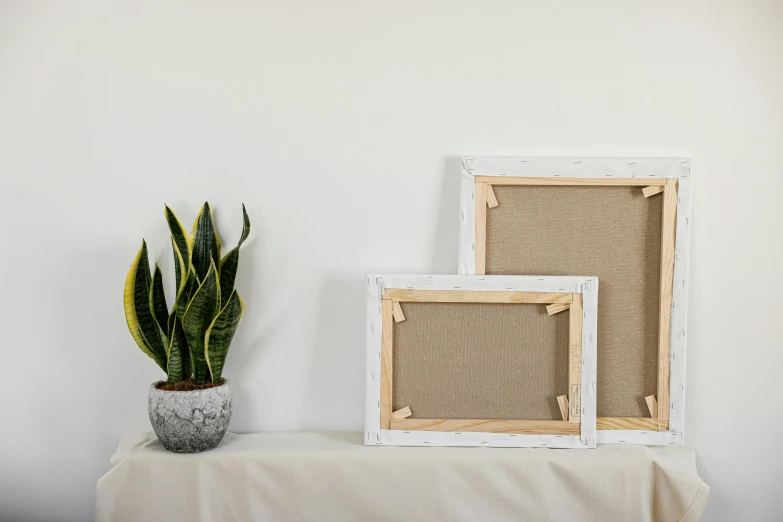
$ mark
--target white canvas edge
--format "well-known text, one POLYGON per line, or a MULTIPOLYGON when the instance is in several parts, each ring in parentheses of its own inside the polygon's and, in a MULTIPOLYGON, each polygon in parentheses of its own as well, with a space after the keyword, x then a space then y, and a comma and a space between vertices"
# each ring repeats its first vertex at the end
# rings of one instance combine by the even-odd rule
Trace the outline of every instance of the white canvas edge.
POLYGON ((365 445, 421 446, 545 447, 552 448, 594 448, 596 444, 596 390, 597 370, 596 357, 598 281, 597 277, 551 276, 469 276, 447 275, 367 275, 367 329, 365 431, 365 445), (448 432, 380 430, 380 368, 382 319, 381 314, 381 298, 386 288, 429 290, 516 291, 582 293, 584 310, 582 339, 583 351, 581 390, 582 396, 581 435, 538 435, 504 434, 481 432, 448 432))
POLYGON ((686 158, 542 158, 480 157, 461 157, 460 196, 460 214, 458 246, 458 274, 475 274, 475 235, 474 176, 486 176, 609 178, 677 178, 679 182, 678 195, 670 351, 670 409, 669 430, 665 432, 634 430, 598 430, 598 443, 621 443, 651 445, 683 445, 685 441, 685 395, 688 293, 691 190, 692 181, 691 160, 686 158))
POLYGON ((685 158, 535 158, 483 156, 461 157, 463 167, 473 176, 545 177, 590 178, 680 178, 689 176, 691 159, 685 158))

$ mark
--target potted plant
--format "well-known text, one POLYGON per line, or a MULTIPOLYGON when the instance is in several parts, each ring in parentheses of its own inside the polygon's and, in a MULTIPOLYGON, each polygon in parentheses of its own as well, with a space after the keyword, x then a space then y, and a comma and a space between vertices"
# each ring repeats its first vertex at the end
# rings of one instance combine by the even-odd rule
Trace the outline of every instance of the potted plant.
POLYGON ((243 230, 237 246, 220 258, 221 242, 215 229, 209 204, 205 202, 196 219, 190 236, 170 208, 165 205, 165 216, 170 228, 176 279, 176 298, 170 311, 166 303, 161 270, 156 264, 154 273, 150 272, 147 248, 145 240, 128 271, 124 292, 124 307, 128 327, 138 346, 165 372, 167 379, 153 383, 149 390, 149 415, 154 431, 165 448, 177 452, 200 452, 216 447, 226 432, 231 416, 231 392, 229 382, 221 376, 231 341, 244 313, 245 305, 234 287, 239 260, 239 249, 250 233, 250 222, 243 204, 243 230))

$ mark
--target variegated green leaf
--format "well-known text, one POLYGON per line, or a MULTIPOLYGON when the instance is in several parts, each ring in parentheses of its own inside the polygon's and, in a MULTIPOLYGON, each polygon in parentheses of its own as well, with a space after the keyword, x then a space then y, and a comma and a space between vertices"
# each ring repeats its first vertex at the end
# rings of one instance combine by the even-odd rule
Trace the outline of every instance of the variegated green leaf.
POLYGON ((152 284, 146 242, 144 241, 133 262, 127 275, 124 291, 124 305, 126 320, 131 333, 141 350, 154 360, 165 372, 167 368, 167 351, 163 333, 158 326, 150 305, 150 289, 152 284))
POLYGON ((184 274, 187 274, 187 268, 173 237, 171 238, 174 261, 176 284, 176 291, 178 294, 181 289, 184 282, 183 277, 184 274))
POLYGON ((203 383, 210 380, 209 370, 205 356, 204 346, 206 331, 220 311, 220 291, 216 266, 213 261, 205 278, 194 294, 184 314, 182 322, 193 365, 194 378, 197 383, 203 383))
POLYGON ((219 382, 231 342, 244 313, 245 308, 244 303, 236 291, 233 291, 226 305, 217 316, 207 330, 205 338, 205 353, 213 384, 219 382))
MULTIPOLYGON (((171 329, 173 326, 173 319, 181 323, 185 312, 192 297, 199 285, 199 281, 195 273, 191 270, 188 275, 183 284, 183 288, 179 292, 169 319, 171 329)), ((188 378, 192 372, 193 365, 192 358, 188 350, 187 354, 188 364, 188 378)))
POLYGON ((209 204, 205 202, 194 223, 192 234, 192 247, 191 264, 200 280, 204 280, 212 262, 217 266, 220 261, 220 241, 215 229, 209 204))
POLYGON ((226 254, 226 256, 221 260, 220 267, 220 279, 222 302, 222 306, 225 306, 233 291, 238 268, 240 247, 250 234, 250 222, 244 204, 242 205, 243 214, 243 229, 240 238, 236 247, 226 254))
POLYGON ((177 318, 176 309, 177 304, 175 300, 174 307, 169 315, 167 322, 167 328, 166 332, 170 342, 174 327, 174 322, 177 318))
MULTIPOLYGON (((162 275, 161 271, 158 265, 156 265, 150 290, 149 299, 149 304, 155 318, 158 326, 164 333, 168 333, 168 309, 163 288, 162 275)), ((166 339, 164 344, 168 345, 168 340, 166 339)))
POLYGON ((199 278, 195 274, 195 273, 192 269, 188 274, 187 278, 184 283, 182 288, 179 293, 173 310, 181 321, 193 295, 198 288, 200 284, 199 278))
POLYGON ((186 266, 190 264, 191 253, 192 249, 191 241, 186 230, 181 222, 171 209, 166 205, 164 210, 166 219, 170 229, 173 240, 181 254, 186 266))
MULTIPOLYGON (((193 374, 193 368, 192 355, 191 355, 187 344, 187 340, 184 334, 184 328, 182 332, 182 380, 186 380, 190 378, 193 374)), ((182 322, 177 318, 177 322, 182 329, 182 322)))
POLYGON ((180 321, 176 317, 173 313, 174 321, 172 326, 173 330, 171 336, 169 344, 168 371, 168 383, 174 383, 187 379, 191 376, 190 354, 188 350, 185 334, 180 321))

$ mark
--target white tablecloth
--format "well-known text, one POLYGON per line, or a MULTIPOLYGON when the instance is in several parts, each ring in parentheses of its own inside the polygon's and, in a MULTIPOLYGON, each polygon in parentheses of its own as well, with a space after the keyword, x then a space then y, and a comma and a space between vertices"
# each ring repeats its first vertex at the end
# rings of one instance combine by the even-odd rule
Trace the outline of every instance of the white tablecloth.
POLYGON ((580 450, 471 448, 428 448, 363 446, 362 433, 228 434, 217 449, 200 454, 182 455, 165 451, 152 432, 123 440, 111 461, 112 467, 97 483, 96 521, 377 521, 500 521, 697 522, 709 497, 709 487, 698 477, 694 453, 681 447, 606 446, 580 450))

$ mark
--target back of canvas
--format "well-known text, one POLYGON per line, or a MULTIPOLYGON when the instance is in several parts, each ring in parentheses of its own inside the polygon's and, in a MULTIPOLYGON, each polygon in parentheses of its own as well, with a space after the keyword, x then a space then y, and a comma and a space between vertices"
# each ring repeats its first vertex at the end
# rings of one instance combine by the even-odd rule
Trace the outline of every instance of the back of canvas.
POLYGON ((393 410, 410 407, 414 418, 453 419, 501 419, 560 420, 561 416, 556 397, 568 394, 568 362, 569 318, 567 312, 548 317, 545 305, 527 304, 450 303, 401 303, 406 320, 394 324, 393 381, 393 410))
POLYGON ((493 189, 499 205, 487 211, 486 274, 572 275, 583 274, 598 276, 600 282, 598 320, 598 377, 597 414, 601 417, 649 417, 644 397, 656 394, 658 337, 662 197, 645 198, 638 187, 546 186, 510 186, 494 185, 493 189))

